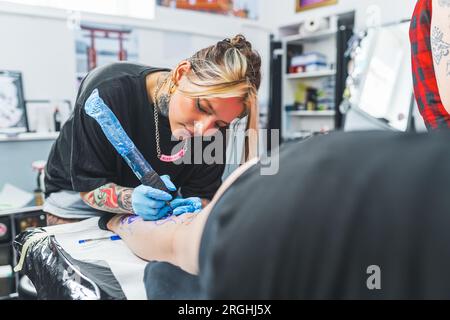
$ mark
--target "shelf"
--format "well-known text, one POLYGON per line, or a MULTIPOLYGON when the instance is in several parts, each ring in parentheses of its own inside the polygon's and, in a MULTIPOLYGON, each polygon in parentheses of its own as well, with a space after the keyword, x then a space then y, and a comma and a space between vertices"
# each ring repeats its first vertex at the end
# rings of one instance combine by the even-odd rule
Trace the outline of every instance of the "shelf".
POLYGON ((331 116, 335 116, 336 112, 333 110, 314 111, 300 110, 298 111, 286 111, 288 115, 293 116, 309 116, 313 117, 322 116, 327 116, 327 117, 331 116))
POLYGON ((303 139, 311 137, 314 133, 311 131, 306 131, 304 132, 290 132, 286 134, 283 138, 288 139, 303 139))
POLYGON ((6 209, 0 210, 0 216, 6 216, 23 213, 33 212, 38 211, 42 211, 43 207, 43 206, 31 206, 26 207, 13 209, 6 209))
POLYGON ((328 30, 323 30, 318 32, 307 35, 297 35, 287 36, 283 38, 283 41, 287 43, 294 43, 309 42, 313 42, 325 39, 329 37, 333 36, 337 34, 337 29, 326 29, 328 30))
POLYGON ((286 78, 289 79, 299 79, 318 78, 322 77, 335 76, 336 74, 336 70, 332 70, 328 69, 327 70, 323 70, 307 72, 303 72, 292 74, 286 74, 286 78))
POLYGON ((27 132, 25 133, 21 133, 10 135, 12 134, 0 134, 0 142, 26 141, 43 140, 54 140, 59 136, 59 132, 49 132, 41 133, 27 132))
MULTIPOLYGON (((282 137, 287 138, 303 138, 319 132, 333 130, 336 125, 336 116, 338 111, 334 108, 330 110, 317 110, 313 111, 303 110, 291 110, 285 107, 294 105, 294 101, 300 99, 297 95, 303 96, 301 88, 297 85, 304 84, 308 87, 313 87, 325 91, 326 95, 320 105, 324 107, 337 105, 336 100, 336 95, 330 91, 336 90, 334 83, 339 72, 336 67, 340 65, 343 53, 338 44, 339 29, 339 15, 317 17, 321 30, 312 33, 308 32, 310 19, 306 18, 298 22, 283 25, 278 28, 283 51, 282 58, 282 116, 284 123, 282 127, 282 137), (318 64, 303 68, 289 68, 291 63, 298 64, 308 62, 298 60, 298 62, 292 61, 296 54, 316 53, 326 58, 323 65, 318 64), (289 71, 302 71, 306 72, 289 73, 289 71), (327 24, 321 23, 326 20, 327 24)), ((325 60, 320 57, 316 60, 325 60)))

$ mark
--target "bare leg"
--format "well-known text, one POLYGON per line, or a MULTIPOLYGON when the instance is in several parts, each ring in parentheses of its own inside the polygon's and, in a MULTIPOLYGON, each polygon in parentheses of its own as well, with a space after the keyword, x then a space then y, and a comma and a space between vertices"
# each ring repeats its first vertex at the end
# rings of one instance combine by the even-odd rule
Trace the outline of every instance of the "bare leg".
POLYGON ((195 220, 199 214, 194 213, 177 216, 170 216, 164 219, 155 221, 145 221, 140 217, 136 215, 117 215, 110 219, 107 224, 107 228, 120 236, 130 249, 138 256, 146 260, 151 260, 172 262, 173 252, 173 235, 178 227, 189 224, 195 220))
POLYGON ((200 212, 196 214, 186 214, 176 217, 172 216, 162 220, 154 221, 145 221, 141 218, 135 215, 120 215, 112 217, 106 224, 107 229, 119 235, 130 249, 138 256, 145 260, 154 261, 165 261, 177 266, 192 274, 198 274, 198 258, 200 245, 204 227, 212 209, 221 196, 243 172, 250 168, 259 161, 255 158, 242 165, 231 174, 221 186, 210 203, 200 212))

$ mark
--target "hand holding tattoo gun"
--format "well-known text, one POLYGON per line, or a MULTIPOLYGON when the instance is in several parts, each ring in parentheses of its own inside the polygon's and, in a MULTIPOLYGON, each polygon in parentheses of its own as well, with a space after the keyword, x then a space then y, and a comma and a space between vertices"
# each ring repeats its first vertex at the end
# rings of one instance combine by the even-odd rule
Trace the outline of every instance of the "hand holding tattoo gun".
POLYGON ((199 212, 202 207, 200 198, 195 197, 184 199, 179 197, 172 199, 176 194, 176 188, 168 176, 159 176, 145 159, 129 137, 114 114, 101 98, 96 88, 87 100, 85 104, 85 110, 88 115, 96 120, 108 140, 130 167, 142 184, 132 191, 132 205, 134 213, 140 216, 145 220, 158 220, 172 213, 177 216, 184 213, 193 212, 199 212))
MULTIPOLYGON (((192 212, 196 213, 200 211, 202 207, 202 204, 200 198, 194 197, 184 199, 179 197, 173 199, 172 195, 167 192, 143 184, 134 189, 132 196, 132 205, 134 213, 140 216, 145 220, 158 220, 172 213, 177 216, 186 213, 192 212)), ((177 189, 168 176, 165 175, 160 177, 169 191, 173 192, 177 189)))

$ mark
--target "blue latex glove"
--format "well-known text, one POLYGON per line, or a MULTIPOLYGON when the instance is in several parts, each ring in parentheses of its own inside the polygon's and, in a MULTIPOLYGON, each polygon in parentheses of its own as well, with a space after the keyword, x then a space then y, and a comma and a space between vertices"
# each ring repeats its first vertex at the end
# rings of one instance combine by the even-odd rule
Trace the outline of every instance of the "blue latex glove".
POLYGON ((202 203, 200 198, 196 197, 185 198, 177 197, 177 198, 170 202, 170 204, 173 210, 173 214, 177 216, 186 213, 196 213, 201 211, 202 207, 202 203))
MULTIPOLYGON (((169 214, 172 209, 167 203, 172 200, 172 196, 169 193, 149 186, 141 185, 134 189, 132 196, 132 204, 133 210, 135 214, 141 216, 145 220, 158 220, 169 214)), ((165 183, 166 187, 171 191, 175 191, 176 189, 175 185, 171 181, 169 175, 161 176, 161 180, 165 183)))

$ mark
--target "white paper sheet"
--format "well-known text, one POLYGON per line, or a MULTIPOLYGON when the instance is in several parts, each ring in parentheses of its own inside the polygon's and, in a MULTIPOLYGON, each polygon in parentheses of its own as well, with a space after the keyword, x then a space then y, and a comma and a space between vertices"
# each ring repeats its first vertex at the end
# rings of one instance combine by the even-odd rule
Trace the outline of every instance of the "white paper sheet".
POLYGON ((0 193, 0 210, 7 210, 21 208, 26 206, 29 202, 33 200, 33 194, 25 191, 10 184, 6 183, 0 193))
POLYGON ((134 255, 122 240, 104 240, 89 242, 82 244, 77 243, 80 240, 113 236, 112 232, 102 230, 98 228, 98 217, 96 217, 76 223, 53 226, 44 228, 49 232, 55 235, 57 241, 65 251, 75 259, 88 262, 102 260, 107 262, 122 288, 127 298, 133 300, 140 300, 147 299, 143 280, 144 278, 144 271, 147 261, 141 259, 134 255))

